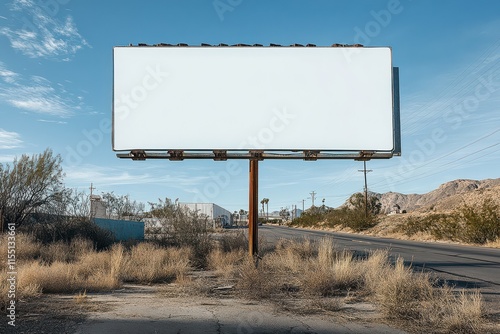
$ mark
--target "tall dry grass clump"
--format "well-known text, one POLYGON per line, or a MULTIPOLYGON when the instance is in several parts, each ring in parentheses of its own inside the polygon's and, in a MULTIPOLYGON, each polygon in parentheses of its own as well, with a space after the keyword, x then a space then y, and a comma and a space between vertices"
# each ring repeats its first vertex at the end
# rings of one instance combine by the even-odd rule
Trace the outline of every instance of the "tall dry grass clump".
POLYGON ((178 248, 163 248, 151 243, 142 243, 133 247, 130 252, 124 258, 120 274, 124 281, 143 283, 168 282, 186 274, 191 268, 190 263, 191 249, 186 247, 178 248))
POLYGON ((386 277, 374 286, 374 291, 375 297, 380 306, 383 313, 387 318, 413 320, 418 320, 422 318, 422 310, 421 305, 432 299, 434 294, 434 288, 427 274, 415 274, 412 269, 404 265, 403 259, 398 258, 394 266, 387 273, 386 277))
POLYGON ((73 262, 62 261, 56 260, 52 262, 40 261, 33 261, 19 266, 18 277, 19 289, 33 289, 35 286, 39 292, 48 293, 71 292, 87 290, 88 291, 102 291, 111 290, 119 287, 121 283, 119 275, 119 270, 114 269, 112 260, 115 256, 115 250, 103 252, 86 252, 73 262))
POLYGON ((304 291, 312 295, 329 296, 342 295, 349 291, 359 289, 363 282, 363 272, 359 261, 354 260, 352 253, 344 250, 340 251, 336 250, 332 239, 329 238, 321 240, 318 246, 318 256, 308 261, 307 266, 307 271, 312 275, 305 275, 302 284, 304 291))
MULTIPOLYGON (((41 250, 43 247, 41 243, 35 240, 35 239, 32 235, 24 233, 16 233, 16 239, 15 243, 16 251, 16 262, 29 261, 40 257, 41 250)), ((7 262, 8 242, 7 237, 8 237, 7 233, 0 236, 0 268, 5 268, 7 262)))
POLYGON ((387 265, 379 273, 367 279, 367 284, 372 290, 375 301, 379 305, 384 316, 389 319, 399 321, 408 321, 413 325, 431 329, 439 328, 448 333, 479 333, 481 326, 481 320, 485 314, 480 293, 476 291, 467 294, 464 290, 457 292, 448 286, 437 286, 427 273, 416 273, 409 267, 405 267, 400 257, 392 267, 387 265))
POLYGON ((222 277, 226 279, 233 278, 236 274, 238 266, 248 257, 248 252, 244 250, 240 249, 233 250, 229 251, 224 251, 218 247, 211 251, 207 258, 207 268, 214 271, 216 275, 222 277))

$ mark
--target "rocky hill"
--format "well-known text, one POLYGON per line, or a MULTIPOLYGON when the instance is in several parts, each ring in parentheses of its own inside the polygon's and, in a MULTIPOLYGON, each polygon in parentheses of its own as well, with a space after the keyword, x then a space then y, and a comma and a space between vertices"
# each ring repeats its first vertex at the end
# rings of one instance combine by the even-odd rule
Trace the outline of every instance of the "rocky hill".
POLYGON ((445 183, 434 190, 425 194, 404 194, 393 192, 383 193, 385 194, 374 193, 373 195, 377 196, 382 204, 382 213, 389 213, 399 206, 400 210, 423 212, 436 211, 443 212, 450 211, 466 203, 472 205, 479 203, 486 198, 493 198, 500 206, 500 178, 496 179, 474 180, 459 179, 445 183))

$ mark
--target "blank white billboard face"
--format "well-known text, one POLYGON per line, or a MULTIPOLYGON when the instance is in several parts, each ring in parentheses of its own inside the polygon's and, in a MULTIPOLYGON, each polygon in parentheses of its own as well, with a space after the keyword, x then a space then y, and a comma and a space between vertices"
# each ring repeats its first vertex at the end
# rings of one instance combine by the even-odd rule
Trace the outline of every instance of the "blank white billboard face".
POLYGON ((117 151, 134 150, 279 150, 362 151, 393 151, 393 98, 391 49, 386 47, 362 48, 298 47, 114 47, 113 149, 117 151))

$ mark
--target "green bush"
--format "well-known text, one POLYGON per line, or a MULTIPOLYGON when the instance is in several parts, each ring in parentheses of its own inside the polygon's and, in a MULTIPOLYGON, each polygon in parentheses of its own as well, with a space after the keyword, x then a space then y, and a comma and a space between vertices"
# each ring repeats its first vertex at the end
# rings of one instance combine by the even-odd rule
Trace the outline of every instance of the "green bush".
POLYGON ((464 228, 462 238, 464 242, 483 244, 491 241, 492 242, 500 237, 500 207, 488 198, 479 206, 475 207, 466 205, 459 209, 455 214, 456 219, 461 223, 464 228))
POLYGON ((370 212, 367 218, 364 208, 360 208, 356 207, 352 208, 347 207, 343 207, 339 209, 331 209, 326 211, 314 210, 309 210, 305 212, 299 217, 293 220, 290 225, 294 226, 311 227, 316 225, 321 222, 325 222, 327 226, 332 227, 339 226, 351 228, 355 231, 360 231, 365 230, 374 226, 378 223, 375 213, 370 212))
POLYGON ((483 244, 490 241, 494 241, 500 237, 500 207, 494 203, 491 199, 486 199, 479 205, 475 207, 466 205, 448 214, 433 214, 423 217, 410 217, 406 221, 399 229, 409 237, 419 232, 428 233, 437 239, 459 241, 470 243, 483 244))
POLYGON ((343 227, 347 227, 359 232, 375 226, 378 222, 375 214, 371 213, 367 216, 364 209, 355 208, 351 209, 344 207, 344 208, 333 210, 328 213, 327 217, 327 221, 330 226, 335 226, 339 225, 343 227))

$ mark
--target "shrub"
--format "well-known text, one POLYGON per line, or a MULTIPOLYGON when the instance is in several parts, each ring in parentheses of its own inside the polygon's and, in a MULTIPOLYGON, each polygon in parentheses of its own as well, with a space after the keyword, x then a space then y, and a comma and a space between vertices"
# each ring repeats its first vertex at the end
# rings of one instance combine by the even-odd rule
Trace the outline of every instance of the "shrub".
POLYGON ((479 207, 473 207, 466 204, 455 213, 456 219, 460 221, 464 226, 464 232, 462 237, 463 241, 474 243, 482 244, 495 241, 500 235, 500 206, 496 204, 491 198, 487 198, 479 207))
POLYGON ((54 242, 60 241, 70 244, 73 240, 82 239, 91 240, 97 250, 102 250, 107 248, 114 243, 114 238, 112 233, 99 227, 88 218, 82 217, 62 217, 56 218, 52 218, 48 221, 31 223, 25 225, 20 228, 20 231, 29 232, 37 240, 45 244, 55 243, 54 242))
POLYGON ((411 217, 407 219, 405 223, 401 225, 400 230, 404 233, 409 236, 413 235, 419 232, 428 233, 437 239, 441 239, 481 244, 493 242, 500 237, 500 207, 490 199, 487 199, 478 206, 474 207, 467 205, 455 210, 449 214, 432 214, 422 217, 411 217))
POLYGON ((343 207, 343 208, 332 210, 328 213, 326 218, 328 223, 333 226, 339 225, 343 227, 347 227, 352 229, 357 232, 368 229, 375 226, 378 222, 375 215, 371 213, 367 216, 366 215, 364 208, 353 208, 343 207))

